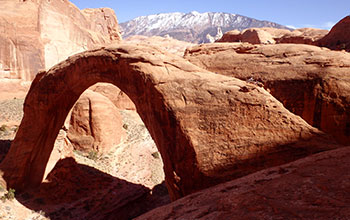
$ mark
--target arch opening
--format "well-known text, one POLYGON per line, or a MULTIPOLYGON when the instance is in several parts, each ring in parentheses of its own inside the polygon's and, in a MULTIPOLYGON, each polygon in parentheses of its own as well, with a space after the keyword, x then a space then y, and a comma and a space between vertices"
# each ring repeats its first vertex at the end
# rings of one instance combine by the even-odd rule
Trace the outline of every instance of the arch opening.
MULTIPOLYGON (((68 115, 63 128, 66 132, 65 144, 70 145, 75 159, 79 164, 92 165, 96 168, 111 175, 135 184, 141 184, 151 189, 157 185, 161 184, 164 180, 163 162, 159 152, 153 140, 139 115, 136 111, 136 107, 127 95, 113 85, 105 83, 97 83, 84 91, 68 115)), ((50 169, 45 172, 49 173, 50 169)))

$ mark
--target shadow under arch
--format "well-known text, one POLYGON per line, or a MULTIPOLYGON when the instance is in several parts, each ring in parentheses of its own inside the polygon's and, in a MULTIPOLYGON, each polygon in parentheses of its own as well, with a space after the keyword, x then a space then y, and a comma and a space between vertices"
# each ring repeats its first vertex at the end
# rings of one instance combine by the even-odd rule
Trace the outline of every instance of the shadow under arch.
POLYGON ((199 190, 233 178, 243 176, 266 167, 273 166, 330 148, 321 143, 328 141, 318 131, 285 109, 279 102, 263 89, 237 79, 212 73, 202 69, 177 56, 166 53, 157 48, 143 45, 120 44, 115 47, 103 48, 85 52, 75 55, 46 72, 39 73, 34 80, 25 101, 23 118, 17 134, 5 159, 0 165, 5 180, 8 186, 21 190, 38 186, 42 182, 46 166, 56 138, 71 108, 82 93, 92 85, 98 82, 104 82, 113 84, 122 90, 134 103, 141 118, 156 144, 163 160, 166 184, 169 192, 170 198, 174 200, 199 190), (314 137, 318 138, 312 147, 307 140, 314 137), (306 143, 298 143, 301 138, 306 143))

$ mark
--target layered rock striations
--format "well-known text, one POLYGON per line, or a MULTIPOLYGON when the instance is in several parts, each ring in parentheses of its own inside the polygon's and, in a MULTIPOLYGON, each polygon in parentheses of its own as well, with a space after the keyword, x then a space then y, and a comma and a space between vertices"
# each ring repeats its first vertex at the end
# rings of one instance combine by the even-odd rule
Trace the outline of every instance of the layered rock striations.
POLYGON ((50 68, 57 63, 76 53, 114 42, 121 40, 118 23, 113 10, 107 8, 97 9, 86 9, 81 11, 75 6, 67 0, 55 0, 49 1, 45 0, 27 1, 3 0, 0 5, 0 78, 21 79, 30 82, 38 71, 50 68))
POLYGON ((229 77, 212 73, 198 67, 178 56, 167 53, 156 47, 141 45, 120 44, 114 47, 103 48, 78 54, 57 65, 48 71, 38 74, 32 84, 24 105, 24 117, 8 154, 0 166, 4 178, 9 186, 19 190, 37 186, 42 182, 45 169, 57 135, 71 109, 78 98, 87 88, 98 82, 108 82, 117 86, 130 97, 156 144, 163 160, 166 184, 171 198, 176 199, 213 185, 246 175, 265 168, 285 163, 318 152, 338 147, 325 134, 307 124, 304 120, 290 112, 279 102, 265 90, 253 84, 229 77))
POLYGON ((216 43, 197 46, 187 50, 185 58, 197 65, 210 71, 228 76, 236 77, 250 83, 260 85, 270 90, 271 94, 283 103, 286 108, 305 119, 308 123, 334 136, 337 141, 343 144, 350 143, 350 70, 350 54, 346 52, 340 52, 314 46, 297 44, 255 45, 244 43, 216 43))

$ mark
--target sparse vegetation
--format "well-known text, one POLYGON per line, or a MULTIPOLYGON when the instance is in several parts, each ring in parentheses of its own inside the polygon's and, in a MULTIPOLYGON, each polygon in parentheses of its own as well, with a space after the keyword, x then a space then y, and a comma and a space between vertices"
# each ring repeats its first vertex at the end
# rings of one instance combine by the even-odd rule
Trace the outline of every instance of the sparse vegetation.
POLYGON ((87 158, 88 158, 95 161, 98 159, 98 152, 94 150, 93 150, 89 152, 87 156, 87 158))
POLYGON ((155 152, 153 154, 152 152, 152 156, 156 159, 159 159, 160 157, 159 152, 155 152))
POLYGON ((128 124, 123 124, 123 128, 126 130, 128 130, 128 124))
POLYGON ((7 125, 3 124, 2 126, 1 124, 0 131, 1 132, 6 132, 8 128, 7 125))
POLYGON ((10 201, 14 199, 15 197, 15 189, 10 188, 6 194, 1 197, 1 199, 4 203, 6 200, 10 200, 10 201))

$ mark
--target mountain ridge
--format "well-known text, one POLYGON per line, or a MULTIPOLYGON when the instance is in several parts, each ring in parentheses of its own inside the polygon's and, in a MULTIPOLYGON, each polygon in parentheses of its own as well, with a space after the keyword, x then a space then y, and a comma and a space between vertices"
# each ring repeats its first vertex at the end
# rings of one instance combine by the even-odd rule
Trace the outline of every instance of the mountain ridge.
POLYGON ((169 36, 178 40, 188 41, 194 43, 206 43, 211 42, 222 36, 222 33, 235 29, 241 30, 254 27, 271 27, 285 29, 291 29, 287 27, 273 22, 259 20, 242 15, 220 12, 207 12, 201 13, 196 11, 192 11, 187 13, 180 12, 162 13, 138 17, 126 22, 120 23, 121 30, 124 38, 136 35, 153 36, 160 36, 165 37, 169 36))

